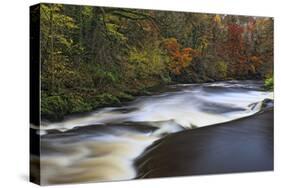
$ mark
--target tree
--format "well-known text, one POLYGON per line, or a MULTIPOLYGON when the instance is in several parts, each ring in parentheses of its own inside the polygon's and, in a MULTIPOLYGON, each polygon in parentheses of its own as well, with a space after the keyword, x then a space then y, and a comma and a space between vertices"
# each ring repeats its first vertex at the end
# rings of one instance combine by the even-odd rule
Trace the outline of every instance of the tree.
POLYGON ((175 38, 170 38, 165 40, 164 41, 164 47, 167 51, 167 52, 170 57, 172 62, 169 64, 169 68, 172 73, 176 75, 179 75, 183 69, 187 67, 190 63, 191 62, 193 57, 196 55, 196 51, 191 48, 183 48, 182 50, 180 45, 175 38))

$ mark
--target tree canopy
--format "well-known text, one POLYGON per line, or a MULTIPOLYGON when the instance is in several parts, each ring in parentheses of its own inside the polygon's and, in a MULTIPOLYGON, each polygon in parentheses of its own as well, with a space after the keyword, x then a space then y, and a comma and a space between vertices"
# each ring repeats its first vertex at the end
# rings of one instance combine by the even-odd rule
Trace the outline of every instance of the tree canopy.
POLYGON ((43 117, 54 120, 60 119, 67 114, 88 111, 110 104, 117 104, 124 100, 130 100, 132 96, 146 93, 149 88, 171 83, 196 83, 232 79, 263 79, 273 76, 273 18, 258 17, 178 12, 133 9, 81 6, 54 4, 40 4, 40 34, 41 56, 41 112, 43 117))

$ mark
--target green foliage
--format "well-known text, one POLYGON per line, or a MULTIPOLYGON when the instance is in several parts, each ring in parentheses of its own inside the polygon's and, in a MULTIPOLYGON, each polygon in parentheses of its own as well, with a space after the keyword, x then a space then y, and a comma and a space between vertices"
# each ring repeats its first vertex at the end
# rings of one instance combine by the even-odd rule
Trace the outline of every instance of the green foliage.
POLYGON ((134 99, 135 98, 131 95, 124 92, 120 92, 117 94, 117 98, 118 96, 119 101, 124 101, 122 100, 126 101, 129 101, 134 99))
POLYGON ((97 69, 94 74, 93 77, 93 79, 96 84, 96 85, 100 85, 113 84, 117 81, 117 75, 116 77, 115 73, 111 72, 106 72, 101 69, 97 69))
POLYGON ((273 91, 274 87, 274 80, 272 76, 268 78, 265 80, 265 81, 264 85, 267 90, 269 90, 273 91))
POLYGON ((65 115, 71 113, 86 112, 92 110, 92 109, 91 105, 86 103, 83 99, 83 98, 77 95, 59 96, 44 96, 43 94, 41 104, 41 115, 46 118, 53 120, 58 120, 62 119, 65 115))
POLYGON ((104 94, 101 94, 97 96, 96 96, 92 99, 91 104, 94 108, 106 106, 111 104, 112 105, 116 104, 114 105, 120 104, 120 100, 115 96, 111 94, 107 93, 102 93, 104 94))
POLYGON ((92 106, 90 104, 86 103, 84 99, 81 96, 77 95, 69 95, 71 96, 67 96, 63 97, 65 98, 64 100, 67 105, 66 113, 71 113, 86 112, 92 110, 92 106))
POLYGON ((110 36, 111 37, 120 42, 125 42, 127 39, 127 37, 123 34, 120 32, 118 32, 119 26, 115 24, 111 23, 107 23, 106 26, 107 31, 110 36))
POLYGON ((221 61, 215 63, 216 74, 218 78, 218 79, 223 80, 225 80, 227 77, 227 64, 225 62, 221 61))
POLYGON ((147 54, 145 54, 146 52, 139 51, 135 48, 132 48, 129 52, 128 61, 129 63, 133 63, 137 64, 146 63, 147 61, 147 54))
POLYGON ((134 48, 130 49, 128 57, 128 63, 133 66, 131 71, 135 72, 135 79, 142 80, 160 79, 158 81, 169 82, 169 80, 167 64, 169 60, 166 54, 157 46, 153 46, 149 45, 150 46, 146 46, 146 48, 142 49, 138 49, 134 48))
POLYGON ((64 115, 65 115, 67 110, 67 106, 66 102, 61 98, 63 97, 57 96, 42 96, 41 107, 41 115, 44 117, 48 118, 52 120, 55 120, 62 119, 64 115))

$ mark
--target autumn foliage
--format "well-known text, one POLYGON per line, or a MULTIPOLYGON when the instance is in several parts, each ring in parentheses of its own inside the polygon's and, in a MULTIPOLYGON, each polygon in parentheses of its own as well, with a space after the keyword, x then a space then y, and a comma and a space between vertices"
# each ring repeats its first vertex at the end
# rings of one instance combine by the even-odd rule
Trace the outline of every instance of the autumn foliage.
MULTIPOLYGON (((50 119, 59 119, 68 114, 73 113, 89 111, 102 106, 116 104, 125 99, 130 99, 135 95, 140 95, 144 93, 150 88, 171 83, 193 83, 210 82, 231 79, 260 79, 271 78, 273 73, 273 18, 251 17, 228 15, 201 14, 195 13, 129 9, 51 4, 40 4, 40 29, 41 93, 42 97, 41 108, 41 115, 50 119)), ((269 85, 274 82, 268 81, 269 85)))
POLYGON ((181 48, 181 46, 175 38, 169 38, 164 41, 164 47, 166 50, 172 61, 170 65, 169 66, 170 71, 175 74, 177 75, 181 74, 181 71, 187 67, 191 62, 193 57, 195 57, 197 54, 195 50, 191 48, 181 48))
POLYGON ((237 24, 229 24, 227 28, 228 30, 228 38, 226 44, 227 50, 227 54, 228 54, 230 58, 239 58, 241 55, 242 50, 243 52, 243 42, 242 35, 243 31, 244 31, 242 27, 237 24))

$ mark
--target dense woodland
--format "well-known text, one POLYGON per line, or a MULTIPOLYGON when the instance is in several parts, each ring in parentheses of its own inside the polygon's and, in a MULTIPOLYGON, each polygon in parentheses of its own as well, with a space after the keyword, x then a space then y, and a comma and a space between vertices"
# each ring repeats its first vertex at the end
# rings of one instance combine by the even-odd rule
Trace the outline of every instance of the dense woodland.
POLYGON ((140 10, 130 9, 51 4, 40 4, 41 83, 41 112, 43 117, 52 120, 62 119, 66 114, 90 111, 99 107, 110 105, 116 105, 123 101, 132 100, 133 96, 147 94, 153 88, 172 83, 196 83, 235 79, 255 79, 266 80, 267 88, 272 89, 273 63, 273 22, 272 18, 208 14, 147 10, 140 10))

